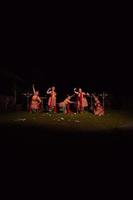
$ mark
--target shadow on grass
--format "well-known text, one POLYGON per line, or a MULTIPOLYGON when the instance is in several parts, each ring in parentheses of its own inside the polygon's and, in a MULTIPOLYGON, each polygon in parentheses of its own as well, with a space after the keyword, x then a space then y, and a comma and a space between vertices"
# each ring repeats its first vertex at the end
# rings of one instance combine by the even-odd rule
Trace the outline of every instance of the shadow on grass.
POLYGON ((26 160, 72 160, 70 161, 79 160, 87 160, 85 161, 94 160, 107 160, 109 161, 114 160, 118 161, 120 159, 128 159, 131 157, 133 150, 133 130, 120 130, 98 131, 73 131, 62 130, 56 131, 52 128, 48 128, 44 126, 43 127, 21 126, 10 126, 2 125, 1 128, 0 138, 1 150, 4 159, 26 160))

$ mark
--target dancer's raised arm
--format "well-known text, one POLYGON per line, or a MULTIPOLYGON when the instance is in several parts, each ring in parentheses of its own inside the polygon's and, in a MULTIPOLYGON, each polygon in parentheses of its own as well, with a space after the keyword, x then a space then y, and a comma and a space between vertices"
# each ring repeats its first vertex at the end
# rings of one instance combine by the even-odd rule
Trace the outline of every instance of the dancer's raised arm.
POLYGON ((46 93, 49 94, 51 93, 51 88, 49 88, 46 93))
POLYGON ((76 94, 80 93, 79 92, 78 93, 76 88, 74 88, 74 93, 76 94))
POLYGON ((87 91, 86 96, 90 96, 90 95, 87 91))
POLYGON ((35 93, 35 88, 33 83, 32 87, 34 95, 35 93))

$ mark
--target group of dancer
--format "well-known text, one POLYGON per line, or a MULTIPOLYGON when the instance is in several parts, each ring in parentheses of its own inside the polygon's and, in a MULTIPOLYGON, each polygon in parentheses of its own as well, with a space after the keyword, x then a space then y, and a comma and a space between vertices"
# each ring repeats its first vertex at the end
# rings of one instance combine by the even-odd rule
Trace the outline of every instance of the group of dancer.
MULTIPOLYGON (((89 105, 87 99, 90 95, 91 94, 83 92, 81 88, 78 89, 74 88, 74 93, 72 96, 68 95, 67 96, 63 101, 57 104, 57 102, 56 100, 57 98, 56 88, 54 86, 50 88, 46 91, 47 96, 48 95, 49 95, 48 102, 48 111, 56 113, 57 111, 57 105, 60 109, 65 114, 71 113, 70 104, 74 103, 75 105, 76 103, 76 112, 78 113, 82 113, 89 105), (76 97, 76 101, 71 101, 71 98, 75 96, 76 97)), ((33 112, 37 112, 40 110, 40 106, 42 102, 40 97, 39 95, 39 91, 36 91, 34 85, 33 86, 33 93, 30 105, 30 111, 33 112)), ((104 108, 101 104, 99 98, 94 94, 92 94, 92 96, 94 100, 94 104, 93 111, 94 115, 100 116, 104 115, 104 108)))

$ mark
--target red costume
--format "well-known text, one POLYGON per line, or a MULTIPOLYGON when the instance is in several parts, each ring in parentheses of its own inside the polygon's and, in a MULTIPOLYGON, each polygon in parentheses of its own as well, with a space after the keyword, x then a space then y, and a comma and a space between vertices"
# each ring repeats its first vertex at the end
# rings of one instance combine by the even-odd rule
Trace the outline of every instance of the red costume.
POLYGON ((94 94, 93 96, 95 100, 95 103, 94 114, 98 116, 100 116, 104 115, 104 109, 99 100, 98 97, 97 98, 94 94))
POLYGON ((41 102, 41 100, 39 96, 39 92, 37 90, 36 92, 33 84, 33 93, 34 93, 32 97, 30 108, 30 111, 39 111, 41 102))
POLYGON ((84 96, 88 95, 84 92, 83 93, 81 88, 80 87, 78 93, 75 88, 74 91, 76 95, 77 93, 77 103, 76 104, 77 112, 81 112, 85 110, 83 109, 86 107, 88 107, 88 103, 86 97, 84 96))
POLYGON ((69 95, 63 102, 59 103, 59 107, 62 109, 63 109, 64 114, 67 114, 71 112, 70 109, 70 103, 74 103, 70 101, 71 97, 69 95))
POLYGON ((48 100, 48 103, 49 111, 52 111, 54 108, 54 112, 56 112, 56 96, 55 87, 52 87, 52 89, 50 88, 47 90, 47 94, 51 95, 50 96, 48 100))
POLYGON ((31 102, 31 110, 36 110, 37 112, 40 108, 40 106, 41 100, 39 96, 35 94, 36 95, 33 95, 31 102))

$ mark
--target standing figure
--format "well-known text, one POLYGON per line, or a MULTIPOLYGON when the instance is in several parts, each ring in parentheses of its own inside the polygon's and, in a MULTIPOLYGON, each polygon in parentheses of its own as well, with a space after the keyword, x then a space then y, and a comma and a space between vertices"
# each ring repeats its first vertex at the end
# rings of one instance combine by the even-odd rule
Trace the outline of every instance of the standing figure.
POLYGON ((99 116, 105 115, 104 114, 104 109, 99 100, 98 97, 93 94, 92 96, 94 97, 95 102, 94 111, 94 115, 99 116))
POLYGON ((48 96, 49 94, 50 96, 48 100, 48 105, 49 111, 53 111, 53 109, 55 113, 57 109, 56 108, 56 96, 57 94, 55 90, 55 89, 54 85, 53 87, 48 89, 47 92, 48 96))
POLYGON ((41 102, 41 100, 39 96, 39 91, 35 91, 35 89, 34 85, 32 86, 33 90, 33 95, 31 100, 30 111, 35 112, 39 111, 41 102))
POLYGON ((81 88, 79 88, 78 92, 76 88, 75 87, 74 92, 77 96, 77 102, 76 109, 77 107, 77 112, 81 112, 84 111, 85 106, 86 107, 88 107, 88 103, 86 97, 86 96, 90 96, 88 95, 90 94, 83 92, 81 88))
POLYGON ((71 112, 70 109, 70 103, 75 103, 70 100, 72 96, 70 96, 68 95, 66 99, 62 102, 59 103, 59 107, 63 110, 64 114, 67 114, 71 112))

